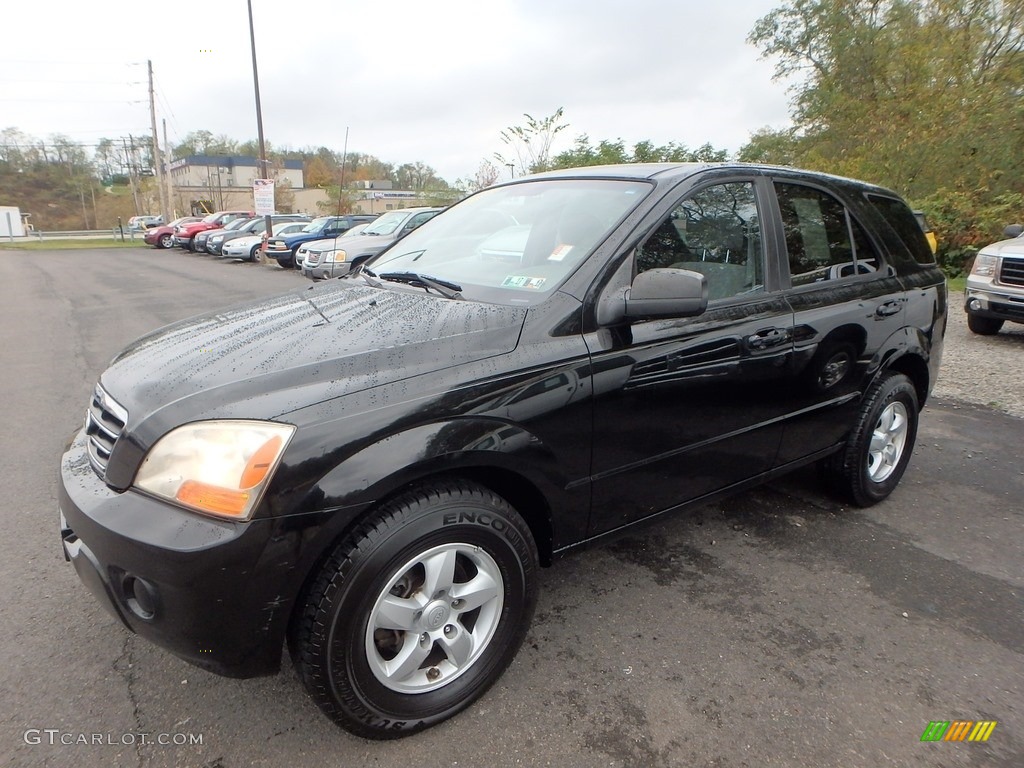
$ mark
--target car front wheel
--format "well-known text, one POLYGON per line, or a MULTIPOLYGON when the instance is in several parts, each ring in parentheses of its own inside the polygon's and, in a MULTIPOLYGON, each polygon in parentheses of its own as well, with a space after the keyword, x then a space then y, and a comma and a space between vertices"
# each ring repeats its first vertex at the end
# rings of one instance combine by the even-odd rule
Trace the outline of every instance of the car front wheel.
POLYGON ((165 234, 160 236, 158 242, 158 247, 165 249, 170 249, 173 245, 173 236, 169 234, 165 234))
POLYGON ((886 499, 897 486, 907 467, 915 443, 919 417, 919 405, 916 391, 912 382, 905 375, 893 372, 880 377, 870 388, 864 399, 854 428, 850 434, 845 448, 837 458, 839 479, 842 487, 858 506, 867 507, 886 499))
POLYGON ((293 660, 307 691, 326 714, 350 732, 367 738, 386 739, 409 735, 451 717, 485 693, 512 660, 525 635, 536 603, 537 550, 528 526, 504 499, 473 483, 453 481, 422 487, 387 504, 340 543, 315 579, 293 623, 289 641, 293 660))

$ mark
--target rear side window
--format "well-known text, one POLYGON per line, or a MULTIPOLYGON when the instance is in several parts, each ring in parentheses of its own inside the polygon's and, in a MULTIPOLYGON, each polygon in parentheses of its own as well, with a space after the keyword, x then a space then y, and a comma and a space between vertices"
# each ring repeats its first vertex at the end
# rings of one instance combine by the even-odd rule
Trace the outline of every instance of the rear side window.
POLYGON ((935 258, 924 234, 924 230, 911 210, 902 200, 879 195, 869 194, 867 198, 869 202, 883 217, 919 264, 935 264, 935 258))
POLYGON ((792 286, 797 286, 874 273, 879 269, 881 263, 869 239, 860 225, 852 218, 844 205, 835 198, 821 190, 801 185, 776 182, 775 186, 784 228, 792 286))

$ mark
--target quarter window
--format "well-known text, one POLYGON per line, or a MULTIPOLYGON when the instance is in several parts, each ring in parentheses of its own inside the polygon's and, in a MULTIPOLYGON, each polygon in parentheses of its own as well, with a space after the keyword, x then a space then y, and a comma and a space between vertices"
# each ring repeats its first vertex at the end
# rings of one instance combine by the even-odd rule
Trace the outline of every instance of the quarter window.
POLYGON ((707 280, 709 301, 764 291, 764 277, 761 229, 753 184, 749 182, 735 182, 712 186, 698 191, 677 205, 638 250, 636 260, 638 273, 655 268, 686 269, 704 274, 707 280))
POLYGON ((862 227, 850 216, 845 206, 829 194, 813 188, 792 184, 776 183, 775 188, 778 198, 785 236, 792 284, 798 286, 872 273, 878 270, 881 263, 862 227))

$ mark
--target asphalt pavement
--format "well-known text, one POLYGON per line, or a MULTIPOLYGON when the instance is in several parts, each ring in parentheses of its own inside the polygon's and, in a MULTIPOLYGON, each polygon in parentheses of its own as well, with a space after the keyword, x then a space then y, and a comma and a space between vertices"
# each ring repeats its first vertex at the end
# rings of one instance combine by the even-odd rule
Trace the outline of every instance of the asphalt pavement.
POLYGON ((157 326, 235 302, 307 286, 294 271, 142 248, 111 250, 0 252, 0 380, 5 402, 0 440, 0 531, 0 762, 14 766, 468 766, 816 766, 1024 766, 1024 550, 1021 501, 1024 489, 1024 420, 976 406, 938 399, 927 404, 912 464, 892 498, 868 511, 851 508, 824 493, 811 469, 722 502, 648 524, 621 538, 563 559, 543 573, 538 613, 519 656, 495 687, 468 711, 434 729, 398 742, 367 742, 337 729, 308 700, 287 660, 280 676, 232 681, 200 671, 127 632, 94 601, 63 558, 56 519, 59 454, 81 424, 94 382, 111 357, 130 341, 157 326), (930 721, 996 721, 987 742, 921 742, 930 721))

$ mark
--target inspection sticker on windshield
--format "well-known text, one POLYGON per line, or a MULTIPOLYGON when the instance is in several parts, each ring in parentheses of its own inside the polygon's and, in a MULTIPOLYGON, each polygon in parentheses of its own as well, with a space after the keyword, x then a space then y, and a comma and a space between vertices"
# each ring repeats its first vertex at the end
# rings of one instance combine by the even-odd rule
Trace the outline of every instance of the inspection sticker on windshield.
POLYGON ((548 261, 562 261, 570 253, 573 248, 573 245, 561 244, 557 246, 547 258, 548 261))
POLYGON ((546 281, 546 278, 510 275, 506 277, 501 283, 502 287, 537 289, 541 288, 546 281))

